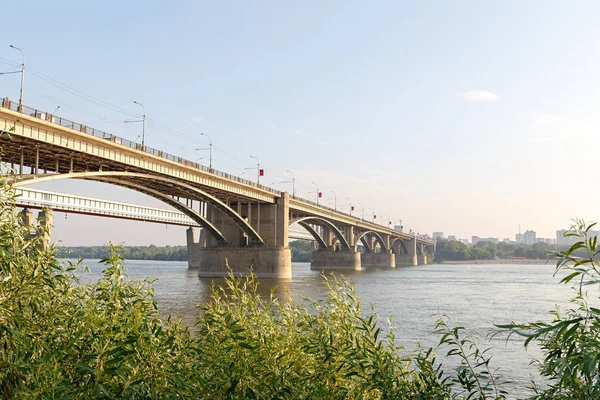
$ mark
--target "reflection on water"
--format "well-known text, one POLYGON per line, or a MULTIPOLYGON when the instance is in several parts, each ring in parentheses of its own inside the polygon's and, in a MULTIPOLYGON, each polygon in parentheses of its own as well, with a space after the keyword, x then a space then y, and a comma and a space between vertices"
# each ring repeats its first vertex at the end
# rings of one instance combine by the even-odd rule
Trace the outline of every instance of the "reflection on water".
MULTIPOLYGON (((372 268, 361 271, 348 271, 343 274, 356 286, 356 291, 366 312, 371 302, 382 317, 393 316, 398 341, 410 350, 415 348, 419 339, 424 346, 436 345, 439 339, 430 335, 437 316, 443 314, 450 317, 453 325, 463 325, 484 341, 483 347, 488 347, 485 337, 495 323, 535 321, 541 319, 548 320, 547 312, 553 309, 555 304, 566 304, 571 293, 568 288, 557 284, 560 278, 552 276, 554 265, 434 265, 385 269, 372 268)), ((199 313, 196 306, 209 300, 211 283, 222 284, 222 279, 197 278, 197 271, 188 269, 186 262, 131 261, 125 261, 130 279, 158 278, 154 285, 159 309, 162 314, 180 317, 191 327, 199 313)), ((525 388, 529 386, 529 374, 536 374, 535 367, 528 365, 532 357, 541 357, 540 351, 532 346, 526 353, 519 338, 513 338, 506 343, 503 337, 493 340, 493 365, 502 366, 500 372, 503 377, 513 381, 513 388, 525 388)), ((265 279, 260 281, 259 292, 267 296, 271 290, 280 298, 288 293, 299 301, 305 296, 314 299, 322 298, 325 290, 319 271, 311 271, 309 263, 293 263, 293 278, 283 280, 265 279)), ((103 267, 94 260, 89 260, 84 263, 91 268, 91 274, 84 275, 83 280, 98 278, 103 267)))

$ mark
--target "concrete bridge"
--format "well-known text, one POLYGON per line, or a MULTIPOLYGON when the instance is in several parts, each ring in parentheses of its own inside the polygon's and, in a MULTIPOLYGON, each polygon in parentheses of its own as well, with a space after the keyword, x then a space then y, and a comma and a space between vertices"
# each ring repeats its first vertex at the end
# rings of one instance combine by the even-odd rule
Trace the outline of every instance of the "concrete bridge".
POLYGON ((14 187, 19 188, 35 183, 65 179, 83 179, 125 187, 158 199, 186 215, 203 228, 198 239, 193 229, 189 229, 187 237, 189 267, 198 269, 200 276, 223 276, 227 274, 225 263, 237 274, 245 274, 251 264, 258 277, 291 277, 291 252, 288 245, 290 224, 298 224, 307 230, 319 244, 319 250, 313 254, 312 269, 359 269, 370 266, 389 267, 426 263, 427 254, 433 254, 436 248, 433 242, 387 228, 288 194, 184 159, 41 111, 18 105, 5 98, 0 108, 0 145, 2 149, 2 163, 9 164, 14 173, 12 178, 14 187), (359 243, 366 249, 363 253, 356 251, 359 243))

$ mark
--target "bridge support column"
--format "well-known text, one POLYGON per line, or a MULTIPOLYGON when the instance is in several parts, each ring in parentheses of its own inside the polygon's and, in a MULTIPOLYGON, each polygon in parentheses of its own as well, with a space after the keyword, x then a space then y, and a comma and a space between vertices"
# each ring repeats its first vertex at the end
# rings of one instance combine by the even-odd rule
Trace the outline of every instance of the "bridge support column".
POLYGON ((396 257, 394 253, 388 252, 374 253, 376 252, 365 252, 361 254, 361 262, 362 266, 367 267, 387 267, 396 268, 396 257))
POLYGON ((264 241, 264 245, 249 243, 239 226, 223 213, 213 208, 213 223, 229 241, 228 246, 217 246, 215 239, 208 240, 206 247, 201 243, 196 243, 193 231, 188 231, 188 267, 193 268, 199 268, 198 277, 223 277, 228 276, 230 270, 237 276, 248 275, 250 268, 258 278, 291 278, 291 251, 288 241, 289 209, 289 193, 282 193, 281 197, 276 200, 276 204, 260 204, 238 205, 241 216, 248 219, 253 227, 264 241))
POLYGON ((418 265, 422 265, 427 264, 427 255, 423 254, 424 255, 417 255, 417 263, 418 265))
POLYGON ((251 268, 254 274, 259 278, 291 278, 291 250, 282 248, 248 247, 214 247, 212 248, 202 248, 196 252, 188 252, 188 263, 190 268, 199 268, 198 277, 226 277, 229 273, 227 265, 236 276, 246 276, 251 268))
POLYGON ((360 253, 352 250, 344 250, 337 252, 332 251, 332 249, 324 249, 312 253, 311 270, 361 270, 361 260, 360 253))
POLYGON ((42 244, 44 248, 48 248, 50 246, 51 238, 51 233, 53 217, 52 210, 46 209, 39 212, 37 218, 38 224, 37 235, 41 237, 43 241, 42 244))
POLYGON ((29 209, 25 208, 21 213, 22 217, 22 222, 24 226, 30 227, 30 229, 32 229, 34 224, 33 219, 33 214, 29 209))
POLYGON ((396 266, 414 266, 418 265, 418 260, 416 248, 416 238, 413 238, 407 247, 408 254, 396 255, 396 266))

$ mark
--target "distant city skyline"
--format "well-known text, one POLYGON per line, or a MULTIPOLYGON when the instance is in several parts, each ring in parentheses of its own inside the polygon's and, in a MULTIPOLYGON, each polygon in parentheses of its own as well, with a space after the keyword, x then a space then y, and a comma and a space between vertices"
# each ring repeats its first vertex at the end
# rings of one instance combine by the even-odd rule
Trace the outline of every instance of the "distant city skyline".
MULTIPOLYGON (((26 14, 28 18, 4 18, 5 33, 0 42, 0 72, 11 71, 21 64, 21 54, 9 45, 21 48, 25 59, 24 103, 132 140, 142 133, 141 124, 123 124, 132 115, 147 114, 146 145, 238 175, 255 180, 255 155, 266 173, 261 181, 292 193, 289 170, 294 173, 297 195, 309 199, 315 198, 313 181, 324 195, 320 201, 348 209, 354 204, 354 214, 403 224, 406 232, 450 231, 459 239, 477 232, 480 237, 512 238, 519 224, 536 228, 538 237, 554 237, 557 226, 568 226, 573 217, 600 220, 595 200, 599 195, 593 163, 600 151, 598 130, 600 99, 600 53, 593 51, 600 29, 594 18, 600 11, 600 3, 587 2, 577 7, 562 1, 528 2, 431 3, 406 1, 305 3, 235 3, 181 2, 178 6, 156 2, 107 2, 57 2, 49 6, 12 2, 3 5, 4 15, 26 14), (574 153, 572 143, 585 143, 585 157, 574 153), (210 143, 202 133, 212 136, 212 158, 207 149, 210 143), (583 196, 575 188, 586 188, 583 196)), ((55 219, 54 236, 67 245, 102 244, 109 240, 131 244, 184 244, 185 234, 171 227, 79 216, 55 219)), ((167 208, 149 197, 112 187, 78 182, 60 182, 43 188, 167 208)), ((19 98, 19 74, 0 75, 0 97, 19 98)))

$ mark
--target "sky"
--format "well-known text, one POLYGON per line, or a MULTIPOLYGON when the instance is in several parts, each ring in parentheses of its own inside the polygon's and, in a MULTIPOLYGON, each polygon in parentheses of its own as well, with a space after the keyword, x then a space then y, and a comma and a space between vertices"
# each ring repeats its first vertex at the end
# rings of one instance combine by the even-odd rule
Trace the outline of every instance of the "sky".
MULTIPOLYGON (((134 101, 144 104, 148 121, 145 144, 208 165, 208 147, 207 133, 213 139, 213 168, 255 180, 255 155, 266 172, 261 183, 292 192, 290 172, 295 173, 297 195, 314 200, 317 184, 326 204, 347 210, 350 203, 368 219, 374 214, 423 234, 442 230, 446 235, 512 238, 520 230, 534 229, 539 237, 554 237, 557 229, 568 228, 575 217, 600 220, 597 206, 600 100, 599 2, 592 1, 359 1, 301 2, 115 1, 8 2, 2 5, 3 34, 0 40, 0 73, 21 62, 21 54, 8 45, 22 48, 26 63, 24 104, 57 114, 132 140, 141 133, 141 125, 122 123, 142 110, 134 101)), ((185 244, 184 228, 92 217, 56 215, 53 237, 66 245, 92 245, 110 242, 130 244, 185 244)), ((67 181, 48 184, 42 188, 169 208, 144 196, 122 189, 94 183, 67 181)), ((19 74, 0 75, 0 96, 19 99, 19 74)))

